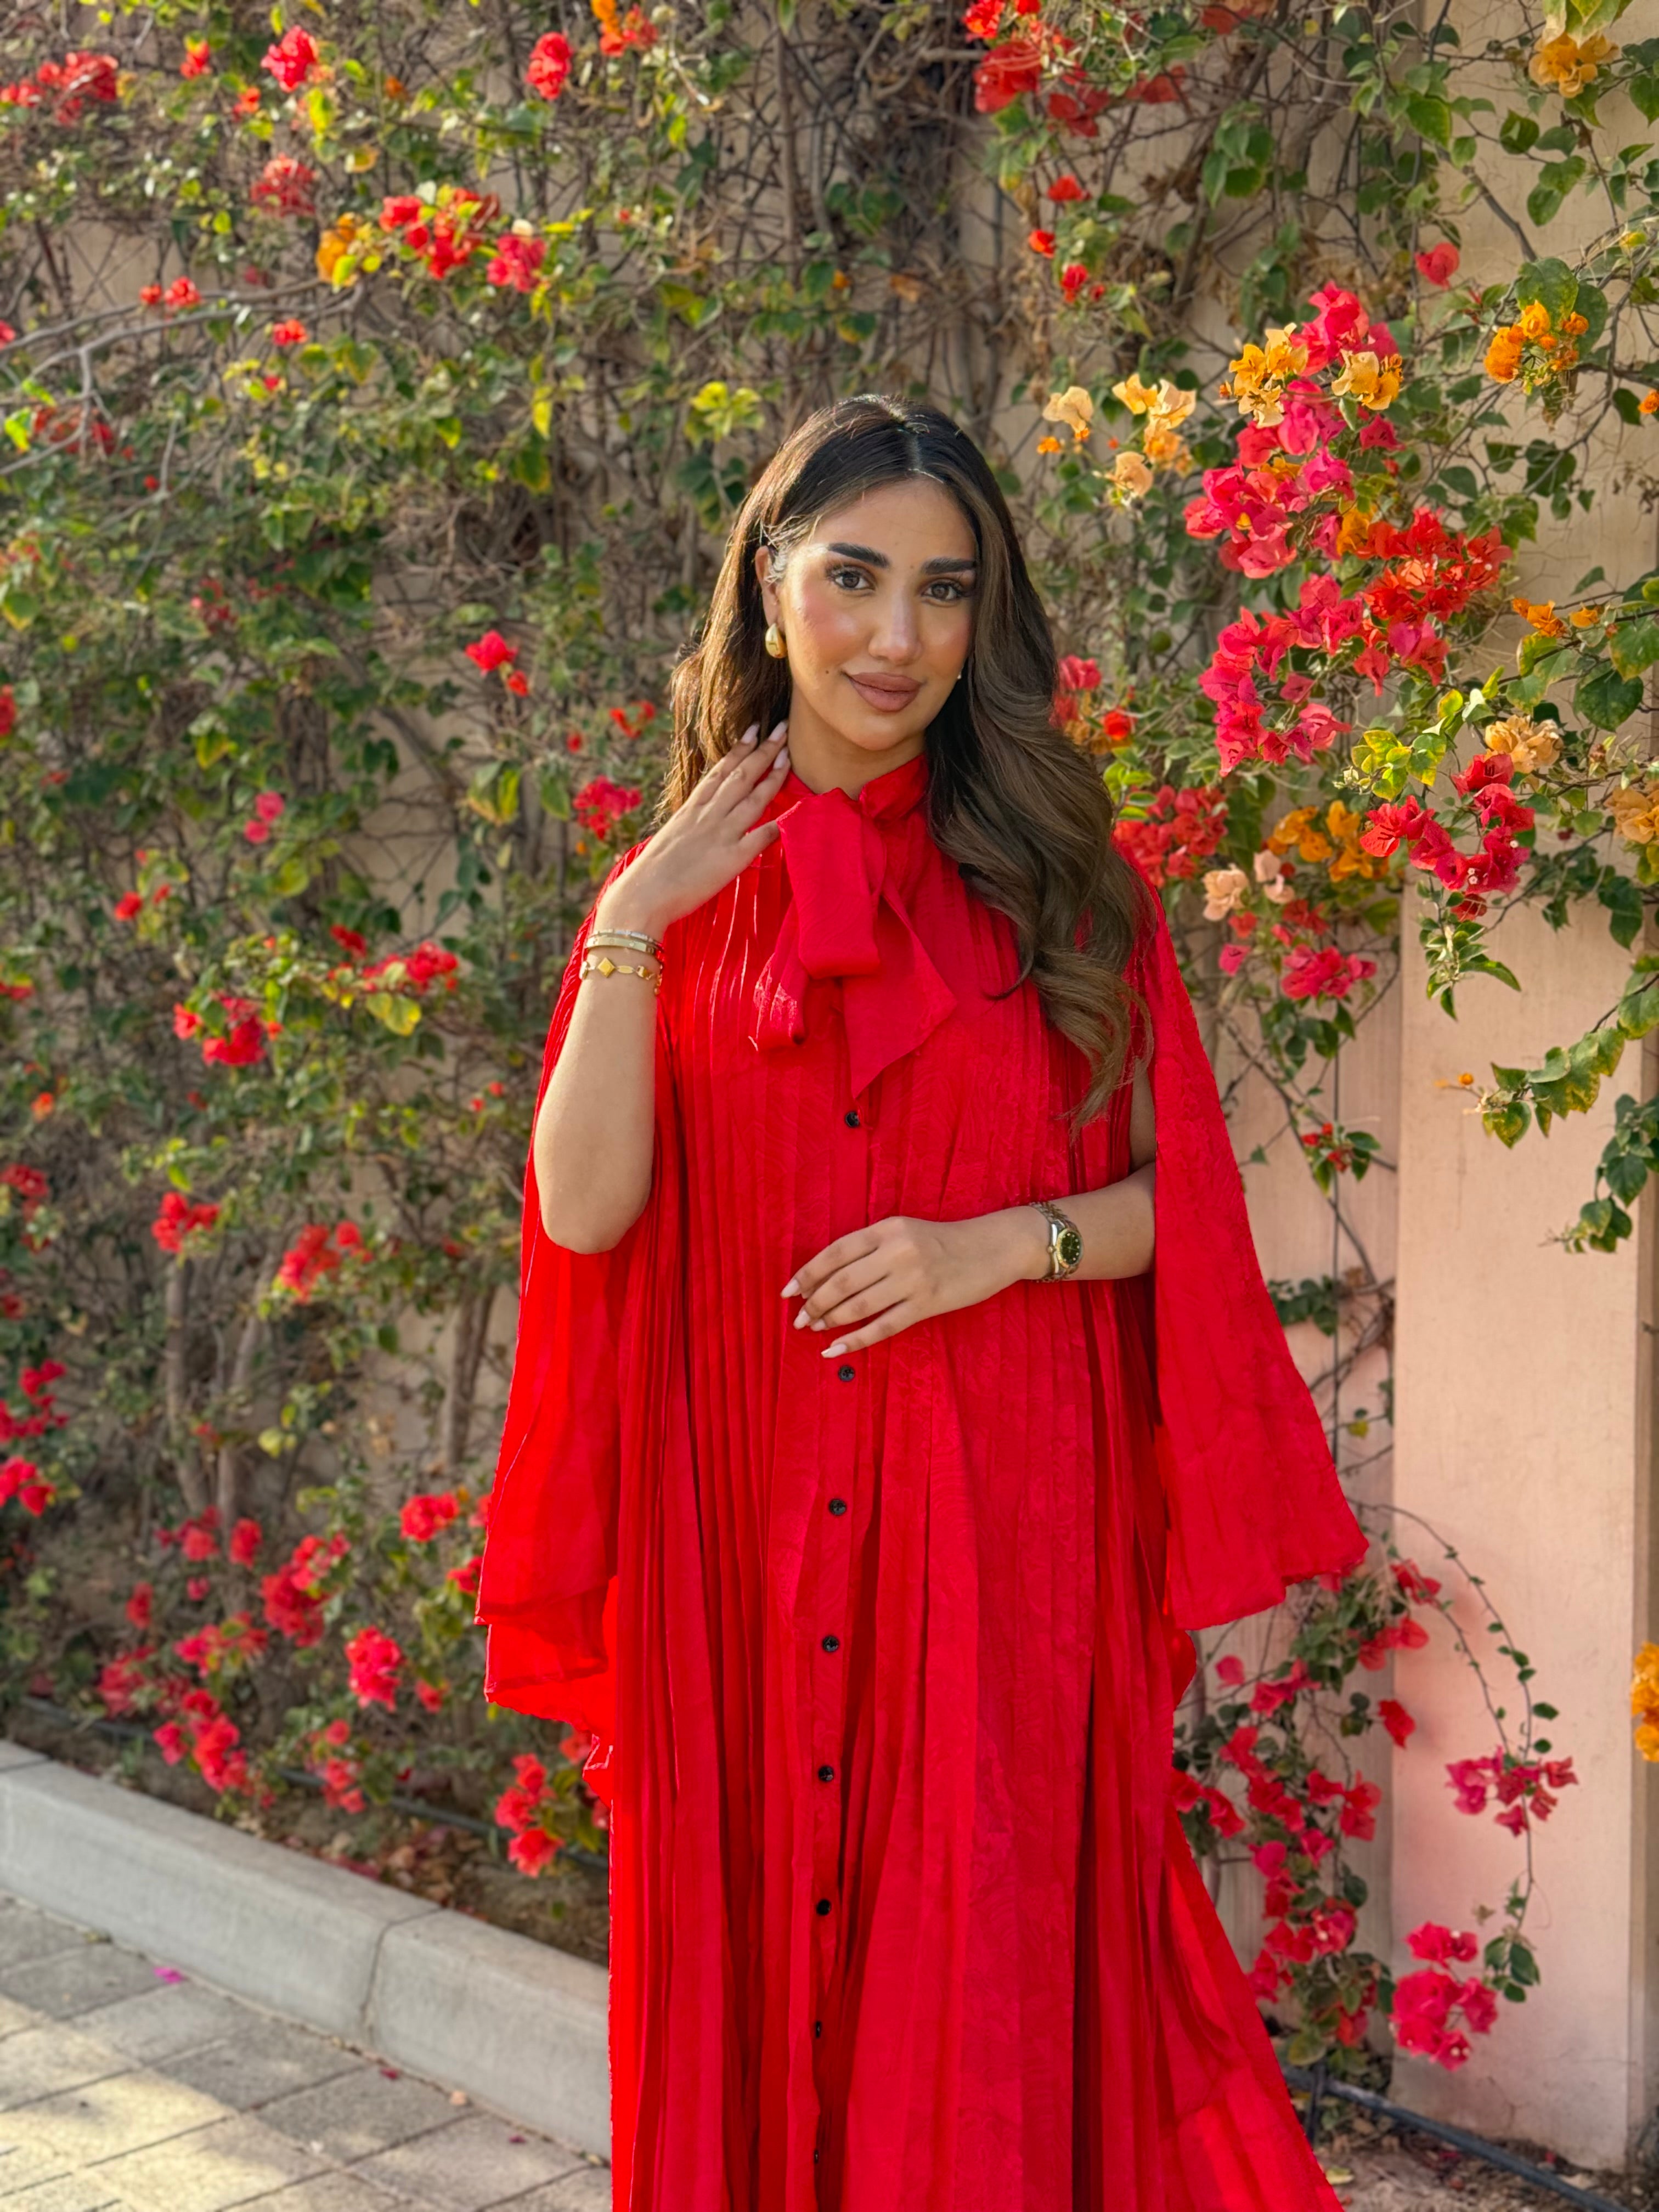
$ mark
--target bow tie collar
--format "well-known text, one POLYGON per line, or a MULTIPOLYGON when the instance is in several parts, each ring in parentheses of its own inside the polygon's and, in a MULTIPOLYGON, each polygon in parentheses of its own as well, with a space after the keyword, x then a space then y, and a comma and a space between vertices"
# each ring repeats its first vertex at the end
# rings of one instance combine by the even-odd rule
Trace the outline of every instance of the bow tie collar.
POLYGON ((957 996, 943 979, 913 927, 890 869, 885 822, 911 811, 926 785, 925 759, 921 757, 872 780, 854 800, 837 787, 814 795, 792 775, 783 795, 800 793, 781 815, 779 845, 792 892, 775 945, 756 984, 750 1038, 763 1051, 805 1042, 811 983, 840 980, 853 1093, 860 1094, 884 1067, 915 1049, 957 1007, 957 996))

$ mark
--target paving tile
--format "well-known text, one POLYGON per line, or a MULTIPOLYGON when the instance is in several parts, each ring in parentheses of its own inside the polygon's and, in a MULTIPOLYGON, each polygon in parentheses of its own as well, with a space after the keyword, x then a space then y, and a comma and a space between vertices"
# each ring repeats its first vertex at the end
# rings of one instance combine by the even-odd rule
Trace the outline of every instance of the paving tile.
POLYGON ((15 1902, 8 1902, 0 1911, 0 1969, 57 1951, 81 1948, 86 1939, 80 1929, 15 1902))
POLYGON ((134 2061, 163 2062, 177 2053, 241 2034, 263 2017, 232 1998, 186 1981, 170 1984, 155 1982, 152 1987, 75 2016, 77 2027, 134 2061))
POLYGON ((501 2206, 501 2212, 612 2212, 611 2171, 608 2166, 589 2166, 570 2175, 538 2188, 501 2206))
POLYGON ((0 1995, 0 2039, 40 2023, 40 2015, 15 2000, 0 1995))
POLYGON ((94 2169, 135 2212, 220 2212, 326 2172, 324 2160, 284 2135, 246 2115, 231 2115, 210 2125, 104 2162, 94 2169))
POLYGON ((336 2172, 283 2189, 258 2200, 257 2212, 416 2212, 409 2199, 392 2197, 354 2172, 336 2172))
POLYGON ((242 2112, 348 2072, 362 2070, 364 2062, 354 2053, 316 2033, 261 2014, 249 2013, 232 2039, 207 2045, 162 2062, 160 2070, 214 2097, 228 2107, 242 2112))
POLYGON ((109 2046, 84 2033, 79 2026, 54 2021, 44 2021, 7 2039, 0 2064, 0 2111, 27 2104, 129 2069, 129 2062, 109 2046))
POLYGON ((0 1969, 0 1992, 53 2018, 64 2018, 108 2004, 121 1997, 155 1989, 155 1979, 150 1962, 105 1942, 82 1942, 73 1948, 33 1958, 0 1969))
POLYGON ((216 2101, 155 2071, 140 2068, 11 2110, 0 2122, 0 2138, 61 2153, 69 2165, 89 2164, 183 2134, 226 2116, 216 2101))
POLYGON ((95 2171, 73 2172, 39 2185, 10 2199, 0 2198, 0 2203, 7 2203, 9 2212, 130 2212, 95 2171))
POLYGON ((21 2212, 20 2194, 64 2173, 70 2162, 48 2145, 17 2142, 10 2138, 4 2120, 0 2120, 0 2203, 6 2205, 8 2212, 21 2212))
POLYGON ((435 2128, 457 2123, 447 2094, 404 2075, 390 2079, 376 2066, 366 2063, 331 2081, 270 2101, 259 2108, 262 2120, 344 2164, 362 2160, 435 2128))
POLYGON ((365 2160, 353 2171, 427 2204, 442 2207, 445 2212, 480 2212, 574 2170, 581 2164, 580 2154, 540 2137, 527 2135, 492 2115, 476 2114, 365 2160))

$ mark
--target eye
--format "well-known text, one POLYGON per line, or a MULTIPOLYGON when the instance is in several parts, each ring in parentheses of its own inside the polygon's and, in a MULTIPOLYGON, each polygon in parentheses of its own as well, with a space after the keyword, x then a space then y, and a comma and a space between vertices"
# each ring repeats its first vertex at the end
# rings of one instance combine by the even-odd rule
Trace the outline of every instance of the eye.
POLYGON ((866 572, 858 568, 842 565, 833 567, 826 572, 830 580, 840 588, 850 590, 861 589, 871 581, 866 572))
POLYGON ((935 604, 957 604, 972 595, 972 586, 951 578, 939 578, 933 580, 927 587, 927 597, 941 592, 946 596, 935 600, 935 604))

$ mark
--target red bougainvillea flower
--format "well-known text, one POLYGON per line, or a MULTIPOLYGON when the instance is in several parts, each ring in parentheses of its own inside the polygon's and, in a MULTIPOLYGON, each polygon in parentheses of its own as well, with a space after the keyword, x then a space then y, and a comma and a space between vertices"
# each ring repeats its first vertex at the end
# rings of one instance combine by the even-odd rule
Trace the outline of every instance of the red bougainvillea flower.
POLYGON ((400 1510, 400 1530, 404 1537, 414 1542, 428 1542, 459 1516, 459 1503, 453 1492, 418 1494, 405 1501, 400 1510))
POLYGON ((59 123, 72 123, 79 118, 86 104, 114 104, 118 98, 119 79, 118 66, 115 58, 108 54, 74 52, 68 54, 62 64, 46 63, 37 72, 36 82, 40 92, 54 94, 53 117, 59 123))
POLYGON ((300 1648, 311 1646, 321 1639, 324 1626, 321 1583, 349 1549, 347 1538, 337 1533, 325 1540, 313 1534, 302 1538, 283 1568, 263 1579, 261 1589, 266 1620, 300 1648))
POLYGON ((647 700, 638 700, 627 708, 613 707, 609 711, 609 719, 625 738, 631 740, 637 738, 655 718, 657 711, 653 703, 647 700))
POLYGON ((545 256, 546 246, 544 240, 516 232, 507 232, 497 238, 493 257, 485 270, 486 282, 496 289, 510 289, 526 294, 533 290, 536 278, 545 256))
POLYGON ((179 66, 179 76, 186 79, 198 78, 210 73, 211 49, 208 40, 187 38, 185 41, 185 56, 179 66))
POLYGON ((154 1647, 147 1644, 111 1658, 100 1668, 94 1687, 110 1716, 121 1717, 133 1712, 146 1686, 144 1662, 149 1658, 154 1647))
POLYGON ((186 1238, 198 1231, 212 1228, 221 1211, 217 1204, 192 1202, 176 1189, 169 1189, 163 1196, 158 1214, 151 1225, 153 1237, 162 1250, 174 1254, 180 1254, 186 1238))
POLYGON ((173 1021, 174 1033, 179 1039, 187 1040, 194 1038, 203 1027, 202 1017, 193 1010, 180 1003, 175 1003, 173 1021))
POLYGON ((1226 802, 1222 793, 1212 787, 1195 787, 1178 791, 1166 784, 1154 795, 1144 817, 1134 820, 1120 819, 1114 830, 1114 841, 1156 889, 1168 879, 1191 879, 1219 845, 1226 827, 1226 802))
POLYGON ((447 1684, 430 1682, 422 1678, 416 1678, 414 1686, 416 1696, 425 1710, 434 1712, 442 1709, 450 1693, 447 1684))
POLYGON ((637 788, 621 786, 603 776, 590 780, 572 796, 573 814, 580 825, 594 836, 605 841, 613 836, 622 819, 639 805, 642 793, 637 788))
POLYGON ((143 909, 143 899, 137 891, 130 891, 117 901, 112 909, 114 918, 124 922, 134 920, 143 909))
POLYGON ((520 648, 509 643, 498 630, 492 629, 478 639, 465 646, 463 649, 482 672, 487 674, 516 661, 520 648))
POLYGON ((1448 241, 1442 241, 1426 251, 1414 255, 1415 266, 1426 283, 1438 289, 1446 289, 1460 265, 1459 250, 1448 241))
POLYGON ((202 296, 197 286, 188 276, 180 276, 170 284, 163 295, 161 303, 166 309, 177 311, 194 307, 201 304, 202 296))
POLYGON ((268 1025, 259 1018, 253 1001, 222 994, 218 996, 229 1027, 227 1035, 205 1036, 201 1048, 204 1064, 238 1067, 252 1066, 264 1054, 268 1025))
POLYGON ((1395 1583, 1405 1596, 1414 1604, 1431 1604, 1437 1597, 1443 1587, 1438 1580, 1425 1575, 1412 1559, 1392 1561, 1391 1571, 1395 1583))
POLYGON ((288 29, 264 54, 261 65, 273 76, 286 92, 293 93, 305 83, 319 60, 319 48, 308 33, 297 25, 288 29))
POLYGON ((482 195, 464 186, 445 184, 431 202, 415 195, 391 196, 384 201, 380 220, 382 229, 398 236, 405 247, 419 255, 430 276, 441 282, 485 247, 484 228, 500 212, 499 200, 493 195, 482 195))
POLYGON ((1060 659, 1056 671, 1058 684, 1062 690, 1073 694, 1091 692, 1098 689, 1101 682, 1101 674, 1097 663, 1093 659, 1067 653, 1060 659))
POLYGON ((1461 1985, 1449 1976, 1430 1968, 1403 1978, 1395 1987, 1391 2018, 1395 2039, 1401 2049, 1427 2057, 1449 2070, 1466 2063, 1471 2053, 1466 2035, 1449 2026, 1451 2014, 1459 2004, 1461 1985))
POLYGON ((508 1848, 508 1858, 520 1871, 533 1875, 540 1873, 559 1849, 559 1841, 544 1825, 544 1815, 550 1812, 556 1801, 549 1792, 547 1771, 542 1762, 531 1754, 521 1754, 514 1759, 515 1784, 501 1793, 495 1808, 495 1820, 515 1838, 508 1848))
POLYGON ((1061 204, 1079 201, 1086 196, 1084 188, 1075 176, 1068 173, 1060 176, 1048 188, 1047 196, 1053 202, 1061 204))
POLYGON ((405 988, 417 996, 423 994, 432 981, 442 978, 447 990, 454 989, 459 961, 456 955, 429 941, 424 941, 407 953, 392 955, 361 970, 361 981, 381 991, 392 991, 405 988))
POLYGON ((478 1553, 458 1565, 448 1570, 446 1577, 464 1595, 475 1595, 477 1590, 483 1554, 478 1553))
POLYGON ((361 956, 367 949, 365 938, 360 932, 338 925, 331 925, 329 933, 342 950, 353 956, 361 956))
POLYGON ((1437 1923, 1424 1923, 1410 1932, 1406 1941, 1413 1957, 1435 1965, 1473 1962, 1479 1954, 1479 1940, 1473 1933, 1454 1931, 1437 1923))
POLYGON ((331 1230, 326 1224, 311 1224, 303 1228, 280 1262, 276 1279, 278 1287, 290 1293, 298 1303, 308 1303, 323 1280, 339 1271, 344 1259, 359 1255, 363 1249, 361 1233, 350 1221, 343 1221, 331 1230))
POLYGON ((269 823, 279 819, 286 811, 286 799, 277 792, 267 790, 258 793, 253 801, 253 813, 261 821, 269 823))
POLYGON ((1403 1747, 1417 1727, 1415 1718, 1399 1701, 1393 1698, 1384 1698, 1379 1702, 1377 1711, 1385 1729, 1395 1744, 1403 1747))
POLYGON ((617 56, 633 47, 646 49, 656 43, 657 33, 639 5, 629 6, 626 15, 619 19, 617 0, 590 0, 591 9, 600 27, 599 47, 605 56, 617 56))
POLYGON ((250 202, 281 217, 308 217, 315 213, 316 172, 295 156, 277 154, 270 160, 250 189, 250 202))
POLYGON ((974 0, 963 18, 964 28, 969 37, 988 42, 999 34, 1006 0, 974 0))
POLYGON ((281 348, 286 349, 307 343, 310 335, 306 325, 296 319, 287 319, 274 325, 270 334, 273 343, 281 348))
POLYGON ((1075 302, 1088 282, 1089 272, 1085 265, 1079 263, 1065 264, 1060 273, 1060 289, 1064 301, 1068 305, 1075 302))
POLYGON ((13 1456, 0 1463, 0 1504, 14 1498, 32 1517, 39 1517, 55 1499, 56 1491, 49 1479, 42 1476, 37 1465, 20 1456, 13 1456))
POLYGON ((142 1632, 150 1626, 153 1614, 153 1585, 146 1580, 135 1585, 125 1604, 125 1617, 132 1626, 142 1632))
POLYGON ((975 109, 983 114, 999 113, 1021 96, 1036 91, 1042 80, 1042 50, 1036 40, 1020 38, 1009 40, 992 52, 975 68, 975 109))
POLYGON ((1030 250, 1042 256, 1052 258, 1055 250, 1055 233, 1042 228, 1033 228, 1028 234, 1027 245, 1030 250))
POLYGON ((1102 732, 1111 744, 1119 744, 1127 741, 1133 733, 1133 717, 1122 708, 1114 708, 1107 712, 1102 718, 1102 732))
POLYGON ((541 37, 532 50, 525 72, 526 84, 541 98, 551 102, 562 93, 571 68, 572 51, 568 40, 561 33, 550 32, 541 37))
POLYGON ((1285 996, 1293 1000, 1325 999, 1337 1000, 1345 998, 1356 982, 1367 980, 1377 971, 1376 961, 1357 955, 1343 955, 1332 945, 1316 948, 1304 945, 1295 947, 1286 960, 1281 975, 1281 988, 1285 996))
POLYGON ((362 1706, 377 1703, 395 1711, 398 1672, 404 1656, 396 1641, 373 1626, 361 1630, 345 1646, 351 1690, 362 1706))
POLYGON ((234 1564, 245 1566, 252 1565, 262 1544, 264 1533, 258 1521, 245 1516, 234 1523, 228 1544, 228 1556, 234 1564))

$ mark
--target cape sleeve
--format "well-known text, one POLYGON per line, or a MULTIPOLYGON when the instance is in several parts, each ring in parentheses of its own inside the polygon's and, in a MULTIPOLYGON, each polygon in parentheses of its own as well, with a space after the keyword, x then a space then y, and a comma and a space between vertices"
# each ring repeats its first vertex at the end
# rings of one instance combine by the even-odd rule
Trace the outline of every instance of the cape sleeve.
POLYGON ((1356 1565, 1368 1541, 1343 1496, 1319 1414, 1293 1361, 1256 1257, 1241 1178, 1211 1063, 1204 1049, 1161 905, 1157 899, 1133 972, 1149 1016, 1156 1127, 1155 1239, 1152 1291, 1158 1451, 1164 1480, 1167 1526, 1167 1607, 1181 1628, 1214 1626, 1279 1603, 1291 1582, 1356 1565))
MULTIPOLYGON (((616 1564, 620 1437, 617 1358, 635 1227, 610 1252, 584 1255, 556 1245, 543 1228, 532 1146, 525 1174, 517 1341, 476 1600, 475 1620, 488 1626, 483 1694, 493 1703, 584 1728, 609 1742, 614 1718, 614 1686, 609 1658, 611 1594, 616 1564)), ((538 1112, 569 1030, 592 909, 576 935, 550 1021, 537 1096, 538 1112)), ((607 878, 602 891, 635 854, 630 851, 607 878)))

